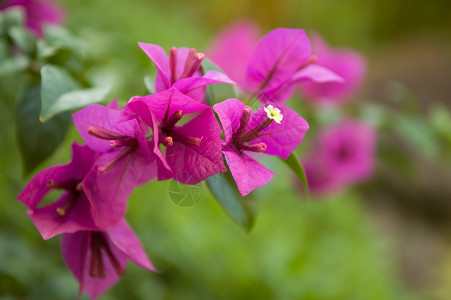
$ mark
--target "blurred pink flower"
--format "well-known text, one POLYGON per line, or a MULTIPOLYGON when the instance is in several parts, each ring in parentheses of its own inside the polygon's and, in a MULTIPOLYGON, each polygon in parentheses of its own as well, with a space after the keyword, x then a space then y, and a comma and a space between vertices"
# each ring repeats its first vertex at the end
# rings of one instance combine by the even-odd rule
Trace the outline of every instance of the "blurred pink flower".
POLYGON ((374 167, 376 140, 376 133, 373 128, 359 121, 349 119, 342 121, 335 126, 324 129, 319 135, 317 142, 310 155, 304 160, 304 164, 306 171, 310 187, 313 193, 326 193, 339 190, 350 184, 367 180, 372 174, 374 167))
POLYGON ((288 100, 300 81, 311 80, 318 82, 343 81, 340 77, 328 69, 315 63, 316 57, 312 56, 310 43, 303 29, 278 28, 271 31, 257 41, 257 30, 255 25, 248 21, 241 21, 231 25, 223 30, 214 41, 208 53, 210 58, 223 69, 230 78, 236 82, 249 98, 257 97, 262 102, 284 103, 288 100))
POLYGON ((305 97, 313 102, 341 102, 349 100, 360 85, 366 73, 366 62, 364 57, 357 52, 349 49, 331 49, 326 43, 322 37, 317 34, 313 34, 311 40, 313 53, 317 55, 317 60, 316 64, 324 67, 334 72, 345 80, 341 82, 326 82, 304 81, 300 82, 300 88, 301 92, 305 97))
POLYGON ((56 24, 60 24, 63 22, 65 14, 63 9, 61 6, 46 0, 8 0, 0 6, 0 11, 12 7, 23 7, 25 15, 25 25, 35 34, 39 37, 43 36, 42 27, 45 23, 56 24))

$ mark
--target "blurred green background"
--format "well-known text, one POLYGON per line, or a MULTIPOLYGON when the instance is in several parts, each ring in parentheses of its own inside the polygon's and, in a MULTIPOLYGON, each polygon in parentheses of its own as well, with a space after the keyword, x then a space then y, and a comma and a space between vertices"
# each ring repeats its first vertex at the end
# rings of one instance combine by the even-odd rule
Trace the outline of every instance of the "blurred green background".
MULTIPOLYGON (((380 120, 382 115, 392 118, 394 128, 398 128, 396 121, 411 116, 404 127, 394 133, 381 126, 379 152, 381 159, 373 179, 367 183, 330 197, 309 203, 296 189, 288 169, 276 159, 266 161, 277 174, 271 183, 256 192, 259 212, 253 231, 246 233, 229 219, 203 185, 201 199, 195 206, 186 208, 174 205, 168 195, 169 182, 154 182, 137 188, 130 197, 127 218, 140 238, 150 258, 160 273, 152 273, 129 264, 126 276, 100 299, 449 299, 451 278, 451 244, 449 238, 451 210, 450 173, 449 115, 451 84, 451 2, 327 0, 313 1, 238 1, 148 1, 66 0, 61 2, 67 9, 67 28, 86 41, 86 55, 92 62, 89 77, 97 83, 115 83, 111 95, 124 103, 132 96, 146 93, 142 77, 155 72, 151 62, 137 45, 137 41, 160 44, 163 48, 185 46, 205 50, 218 31, 232 21, 243 18, 254 20, 261 26, 262 34, 276 27, 291 27, 320 32, 331 45, 357 49, 368 58, 369 72, 364 85, 356 97, 359 114, 380 120)), ((29 178, 22 178, 20 160, 14 139, 12 107, 5 105, 0 111, 0 194, 0 299, 75 299, 79 286, 60 259, 58 238, 43 241, 26 214, 25 206, 15 200, 29 178)), ((73 128, 64 144, 39 169, 68 162, 70 145, 74 139, 81 140, 73 128)))

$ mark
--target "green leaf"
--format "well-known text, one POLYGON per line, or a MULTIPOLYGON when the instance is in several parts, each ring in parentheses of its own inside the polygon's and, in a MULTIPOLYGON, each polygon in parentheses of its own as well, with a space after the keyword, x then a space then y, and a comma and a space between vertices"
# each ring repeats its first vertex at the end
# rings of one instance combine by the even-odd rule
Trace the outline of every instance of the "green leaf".
POLYGON ((239 225, 249 231, 252 229, 255 219, 255 201, 249 196, 242 197, 229 170, 228 172, 216 174, 206 179, 206 182, 211 192, 223 209, 229 216, 229 217, 239 225))
POLYGON ((28 66, 29 65, 29 61, 26 57, 22 56, 15 56, 17 57, 12 57, 1 61, 0 64, 0 76, 8 76, 15 73, 25 70, 28 66))
POLYGON ((280 158, 295 174, 296 175, 303 185, 306 195, 307 199, 310 200, 310 194, 308 182, 306 174, 304 169, 302 165, 294 152, 290 154, 290 156, 286 159, 280 158))
POLYGON ((155 78, 149 75, 146 75, 144 78, 144 82, 146 87, 151 95, 155 93, 155 78))
POLYGON ((427 122, 415 116, 403 115, 397 115, 395 131, 401 138, 409 143, 412 148, 413 148, 424 156, 430 159, 437 159, 440 154, 440 147, 437 138, 435 134, 431 129, 427 122))
POLYGON ((2 11, 0 11, 0 36, 2 36, 6 34, 9 28, 15 26, 19 26, 19 27, 23 26, 24 14, 24 9, 21 7, 16 6, 14 7, 8 8, 2 11))
POLYGON ((67 71, 60 67, 55 66, 51 65, 44 65, 41 70, 41 111, 40 116, 42 121, 46 120, 55 114, 56 110, 53 108, 57 103, 60 97, 64 94, 79 88, 78 84, 70 75, 67 71))
POLYGON ((55 115, 60 113, 66 111, 83 107, 91 104, 100 102, 104 100, 110 89, 110 87, 97 87, 88 89, 76 90, 66 93, 62 95, 45 111, 45 115, 41 113, 41 120, 43 121, 47 120, 55 115))
POLYGON ((82 41, 74 36, 65 28, 54 25, 48 25, 43 28, 44 33, 45 41, 49 46, 56 47, 60 47, 71 50, 74 52, 81 52, 84 46, 82 41))
POLYGON ((45 123, 39 122, 40 102, 40 88, 39 84, 35 83, 26 86, 20 96, 16 104, 15 116, 16 130, 16 134, 18 146, 23 162, 23 171, 24 175, 28 174, 44 160, 52 154, 58 146, 64 139, 71 123, 71 118, 69 113, 61 114, 57 116, 45 123))
MULTIPOLYGON (((216 84, 212 84, 207 86, 206 90, 207 100, 207 105, 212 106, 215 104, 223 101, 230 98, 236 98, 237 94, 232 84, 224 83, 218 83, 216 84)), ((220 68, 207 58, 202 61, 202 68, 205 74, 208 71, 213 70, 218 71, 224 73, 220 68)))
POLYGON ((36 41, 37 41, 34 35, 28 32, 23 28, 17 27, 13 27, 8 30, 8 33, 15 45, 17 45, 20 50, 30 56, 34 56, 36 52, 36 41))

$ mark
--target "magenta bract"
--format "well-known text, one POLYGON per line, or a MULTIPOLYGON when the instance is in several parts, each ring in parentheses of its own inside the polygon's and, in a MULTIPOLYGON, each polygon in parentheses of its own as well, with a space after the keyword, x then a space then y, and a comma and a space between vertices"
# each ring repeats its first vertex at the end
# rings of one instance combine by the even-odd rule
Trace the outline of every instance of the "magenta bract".
POLYGON ((157 158, 158 180, 164 180, 172 178, 182 183, 189 184, 195 184, 215 174, 226 171, 223 161, 221 151, 220 128, 210 107, 200 103, 188 96, 183 94, 174 87, 157 94, 132 98, 125 108, 138 116, 149 126, 153 129, 153 150, 157 158), (165 153, 160 148, 162 144, 165 148, 165 153), (178 124, 187 121, 182 125, 178 124))
POLYGON ((84 291, 92 298, 97 298, 118 281, 119 277, 124 275, 127 261, 131 260, 141 267, 155 271, 146 254, 139 240, 134 233, 125 220, 121 220, 118 224, 106 231, 79 231, 75 233, 67 234, 63 235, 61 241, 61 249, 63 260, 74 275, 80 284, 79 299, 84 291))
POLYGON ((310 80, 322 82, 333 81, 343 80, 333 72, 315 64, 316 57, 312 55, 309 41, 304 31, 300 29, 279 28, 267 33, 255 46, 248 42, 236 47, 237 43, 246 37, 251 41, 256 39, 252 35, 256 33, 255 26, 247 22, 234 25, 220 34, 211 51, 211 56, 216 63, 225 70, 232 72, 230 76, 239 83, 241 88, 251 97, 256 96, 264 103, 282 103, 288 100, 295 88, 297 83, 304 80, 310 80), (249 59, 245 65, 242 58, 238 59, 234 56, 241 56, 249 59), (237 62, 234 67, 228 65, 237 62))
POLYGON ((69 233, 81 230, 97 230, 94 220, 95 208, 87 198, 87 178, 90 177, 95 170, 93 167, 98 157, 96 153, 86 146, 80 146, 74 143, 72 146, 72 158, 69 164, 51 167, 40 172, 33 177, 23 191, 19 194, 18 199, 29 207, 28 214, 44 239, 48 239, 62 233, 69 233), (56 202, 43 207, 38 207, 45 195, 49 193, 53 189, 57 189, 62 190, 62 194, 56 202))
POLYGON ((273 173, 260 164, 251 157, 252 153, 261 153, 279 156, 286 159, 295 148, 301 143, 309 126, 305 120, 294 111, 281 105, 263 107, 254 112, 247 106, 237 99, 228 99, 213 106, 218 115, 222 125, 225 137, 223 152, 230 170, 237 184, 239 190, 243 196, 247 195, 251 191, 269 182, 273 176, 273 173))
POLYGON ((147 182, 156 176, 155 163, 155 156, 151 149, 152 145, 147 141, 146 136, 148 132, 148 127, 134 115, 126 111, 117 109, 113 104, 110 108, 95 104, 84 108, 73 115, 74 122, 80 134, 90 148, 101 154, 97 162, 98 168, 87 183, 97 188, 87 188, 87 194, 89 198, 98 209, 95 214, 96 224, 102 228, 106 228, 114 224, 122 218, 126 209, 126 201, 136 185, 147 182))
POLYGON ((155 80, 155 92, 161 92, 175 86, 181 92, 188 95, 201 103, 205 103, 205 86, 210 84, 219 83, 226 83, 235 84, 225 75, 216 71, 208 71, 204 75, 200 67, 205 55, 201 53, 196 53, 196 49, 180 48, 171 47, 169 57, 166 57, 165 51, 159 46, 154 44, 138 43, 141 48, 149 57, 155 65, 157 69, 157 74, 155 80))

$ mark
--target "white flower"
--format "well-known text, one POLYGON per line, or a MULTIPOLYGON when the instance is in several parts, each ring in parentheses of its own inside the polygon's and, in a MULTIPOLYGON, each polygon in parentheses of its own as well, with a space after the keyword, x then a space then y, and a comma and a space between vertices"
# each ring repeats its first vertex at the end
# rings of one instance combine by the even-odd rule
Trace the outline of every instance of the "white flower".
POLYGON ((274 120, 276 123, 280 124, 282 120, 283 116, 278 108, 275 108, 271 105, 266 106, 268 107, 264 107, 265 112, 267 113, 267 117, 270 119, 274 120))

